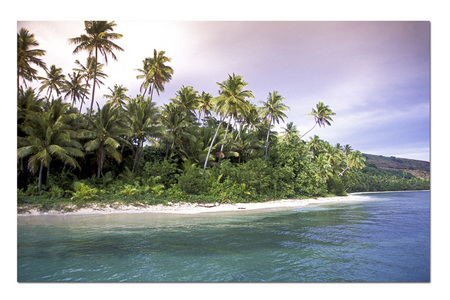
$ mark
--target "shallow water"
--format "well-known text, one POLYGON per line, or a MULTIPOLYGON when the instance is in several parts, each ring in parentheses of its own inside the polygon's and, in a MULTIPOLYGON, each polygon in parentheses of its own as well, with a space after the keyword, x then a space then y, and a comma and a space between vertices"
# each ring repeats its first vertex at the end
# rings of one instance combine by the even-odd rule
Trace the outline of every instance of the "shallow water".
POLYGON ((18 282, 275 282, 428 282, 430 278, 430 213, 429 192, 396 192, 364 194, 354 196, 358 201, 328 205, 312 205, 291 210, 272 212, 251 212, 217 213, 193 215, 178 215, 142 213, 138 214, 119 214, 88 216, 30 216, 18 218, 18 282))

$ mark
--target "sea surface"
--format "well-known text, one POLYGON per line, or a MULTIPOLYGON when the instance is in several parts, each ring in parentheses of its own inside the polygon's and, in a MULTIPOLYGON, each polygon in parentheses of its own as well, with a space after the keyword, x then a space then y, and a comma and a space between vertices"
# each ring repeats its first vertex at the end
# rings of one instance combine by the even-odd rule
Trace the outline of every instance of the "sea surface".
POLYGON ((430 282, 430 193, 426 191, 357 194, 349 197, 353 201, 324 205, 314 205, 283 211, 217 213, 182 215, 142 213, 132 214, 36 216, 18 217, 17 265, 19 282, 430 282))

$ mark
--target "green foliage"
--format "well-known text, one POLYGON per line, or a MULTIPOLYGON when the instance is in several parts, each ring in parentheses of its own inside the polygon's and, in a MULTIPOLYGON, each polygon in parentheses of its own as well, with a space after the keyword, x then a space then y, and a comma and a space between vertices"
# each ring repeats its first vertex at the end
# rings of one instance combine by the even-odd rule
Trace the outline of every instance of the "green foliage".
POLYGON ((123 189, 119 192, 120 194, 128 197, 132 196, 140 191, 139 190, 139 189, 134 186, 127 184, 126 184, 123 189))
POLYGON ((159 161, 146 162, 144 166, 143 171, 144 176, 150 177, 152 176, 156 176, 160 177, 160 183, 163 184, 165 188, 169 188, 172 184, 176 184, 176 179, 175 175, 179 173, 178 166, 171 157, 170 159, 166 159, 159 161))
MULTIPOLYGON (((165 64, 171 61, 163 51, 154 51, 153 56, 145 59, 137 77, 142 83, 141 94, 130 100, 126 94, 127 88, 116 84, 108 103, 93 112, 94 87, 103 84, 99 79, 107 77, 96 57, 91 57, 84 66, 77 62, 81 69, 75 69, 70 82, 66 82, 61 90, 71 96, 72 106, 61 99, 49 100, 52 90, 58 94, 59 85, 47 78, 38 89, 50 96, 40 99, 33 89, 23 90, 19 82, 36 79, 37 71, 27 65, 22 57, 18 66, 17 133, 18 183, 17 197, 18 203, 38 205, 46 210, 60 201, 72 200, 79 205, 92 200, 154 203, 184 201, 207 202, 243 202, 285 198, 315 197, 330 194, 343 195, 347 192, 416 189, 430 189, 430 180, 417 178, 409 173, 382 170, 393 165, 403 170, 423 170, 430 163, 366 155, 368 159, 365 169, 361 153, 352 150, 350 146, 332 145, 316 136, 304 142, 292 121, 286 125, 284 138, 280 138, 271 126, 286 118, 287 107, 281 102, 284 98, 274 90, 260 108, 251 102, 253 92, 245 89, 248 83, 234 73, 218 85, 220 89, 217 97, 196 90, 191 86, 181 88, 169 104, 159 107, 151 100, 155 91, 159 94, 171 79, 174 70, 165 64), (92 90, 90 108, 86 114, 80 112, 90 86, 92 90), (74 106, 78 100, 81 104, 79 112, 74 106)), ((106 40, 96 38, 117 25, 113 22, 89 21, 86 28, 88 40, 80 37, 69 39, 76 47, 74 52, 85 51, 92 52, 97 47, 105 59, 114 50, 123 51, 111 41, 121 36, 111 33, 106 40)), ((309 115, 314 116, 315 126, 329 126, 335 113, 320 101, 309 115)), ((18 56, 34 41, 33 35, 22 29, 18 39, 18 56)), ((52 65, 47 74, 61 82, 61 70, 52 65)), ((37 65, 43 67, 45 63, 38 61, 37 65)), ((44 53, 35 52, 36 57, 44 53)))
POLYGON ((73 184, 74 191, 72 192, 72 196, 71 200, 74 200, 78 202, 84 202, 92 200, 100 195, 99 194, 99 189, 90 187, 90 186, 82 182, 78 181, 73 184))
POLYGON ((51 186, 49 190, 49 192, 52 198, 60 198, 64 196, 66 192, 64 189, 58 186, 51 186))
POLYGON ((182 173, 176 176, 178 186, 180 190, 187 194, 197 195, 206 194, 208 190, 209 184, 210 186, 210 181, 208 176, 202 176, 202 169, 193 164, 188 162, 184 164, 184 169, 182 173))
POLYGON ((343 183, 339 177, 337 176, 333 176, 329 178, 327 182, 327 186, 328 192, 337 196, 344 196, 345 194, 345 187, 343 183))
POLYGON ((159 176, 151 176, 146 182, 143 189, 143 193, 151 193, 157 196, 159 196, 163 194, 165 187, 163 184, 157 182, 162 178, 159 176))
POLYGON ((418 178, 407 172, 383 170, 381 169, 370 167, 366 167, 361 170, 347 174, 343 178, 346 186, 348 186, 347 192, 357 192, 380 191, 409 190, 426 190, 430 189, 430 183, 429 179, 418 178))

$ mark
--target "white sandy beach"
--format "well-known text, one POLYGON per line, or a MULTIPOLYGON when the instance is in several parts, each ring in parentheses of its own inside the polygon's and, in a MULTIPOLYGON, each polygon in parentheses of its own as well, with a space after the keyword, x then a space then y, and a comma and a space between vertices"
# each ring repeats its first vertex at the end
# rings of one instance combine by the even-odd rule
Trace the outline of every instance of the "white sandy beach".
POLYGON ((52 210, 45 212, 41 212, 36 209, 29 209, 27 212, 18 214, 18 216, 53 215, 89 215, 119 213, 159 213, 164 214, 168 213, 173 214, 194 214, 220 212, 234 212, 260 210, 280 210, 291 209, 311 205, 330 204, 342 202, 350 202, 362 200, 360 196, 353 195, 342 197, 317 198, 305 199, 286 199, 274 201, 255 203, 217 204, 178 203, 166 205, 147 205, 137 204, 133 205, 113 204, 105 204, 101 206, 93 205, 89 207, 85 207, 69 212, 52 210))

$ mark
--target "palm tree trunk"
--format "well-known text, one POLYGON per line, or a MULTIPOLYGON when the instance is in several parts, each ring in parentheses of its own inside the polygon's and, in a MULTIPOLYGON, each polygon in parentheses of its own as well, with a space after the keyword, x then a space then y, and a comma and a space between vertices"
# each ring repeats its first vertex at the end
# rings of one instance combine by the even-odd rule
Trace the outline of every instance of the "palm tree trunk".
POLYGON ((137 167, 139 155, 141 142, 140 139, 138 141, 137 148, 136 152, 133 166, 132 171, 133 174, 136 169, 136 165, 137 167))
POLYGON ((103 169, 104 154, 103 153, 103 146, 100 146, 98 152, 99 150, 98 157, 98 163, 97 178, 100 178, 102 169, 103 169))
POLYGON ((271 124, 269 123, 268 133, 267 134, 266 143, 265 156, 267 156, 268 152, 269 138, 270 134, 270 130, 271 124))
POLYGON ((42 192, 41 191, 42 179, 43 167, 43 165, 44 167, 43 162, 41 162, 39 173, 38 186, 38 193, 42 192))
POLYGON ((139 154, 139 141, 137 147, 134 161, 132 169, 132 173, 134 173, 135 169, 136 169, 137 161, 139 154))
POLYGON ((350 168, 350 165, 348 165, 342 172, 337 175, 340 177, 344 174, 344 172, 350 168))
POLYGON ((169 150, 169 144, 167 140, 166 142, 166 154, 165 158, 167 159, 168 158, 169 150))
POLYGON ((153 82, 153 84, 151 88, 150 102, 151 102, 153 98, 153 94, 155 87, 155 82, 153 82))
POLYGON ((96 82, 97 68, 97 59, 98 49, 96 46, 95 53, 95 64, 94 71, 93 84, 92 95, 91 104, 90 108, 89 117, 91 117, 93 107, 95 91, 96 82))
POLYGON ((312 130, 314 129, 317 124, 317 121, 314 126, 308 131, 297 139, 298 140, 294 142, 293 145, 294 145, 303 137, 312 130))
POLYGON ((221 120, 217 128, 214 136, 211 142, 211 144, 209 148, 208 154, 207 154, 204 166, 203 174, 205 173, 207 164, 209 159, 210 154, 215 140, 217 136, 219 130, 223 122, 223 120, 221 120))
POLYGON ((139 166, 142 159, 143 153, 143 147, 144 139, 142 139, 141 142, 140 148, 140 152, 138 162, 138 166, 139 166))
MULTIPOLYGON (((225 134, 224 138, 224 142, 226 140, 228 132, 229 126, 231 122, 232 117, 231 115, 227 125, 225 134)), ((223 153, 224 143, 223 145, 222 143, 220 151, 223 155, 223 153)), ((219 157, 218 162, 220 164, 221 157, 219 157)))
MULTIPOLYGON (((83 106, 85 97, 86 97, 85 92, 83 92, 83 95, 80 101, 81 103, 79 111, 79 115, 81 115, 82 107, 83 106)), ((88 77, 86 77, 86 88, 88 85, 88 77)))

